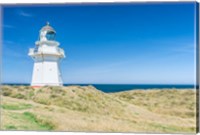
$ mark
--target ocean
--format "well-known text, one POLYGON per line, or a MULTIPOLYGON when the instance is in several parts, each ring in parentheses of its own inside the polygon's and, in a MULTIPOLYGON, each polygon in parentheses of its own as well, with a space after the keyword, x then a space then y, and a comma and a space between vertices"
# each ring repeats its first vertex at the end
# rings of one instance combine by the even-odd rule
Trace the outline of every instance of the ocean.
MULTIPOLYGON (((173 88, 180 89, 185 89, 189 88, 190 89, 194 89, 195 87, 195 85, 189 84, 185 85, 187 84, 64 84, 64 86, 76 85, 85 86, 91 85, 98 89, 99 90, 100 90, 107 93, 116 92, 131 90, 142 89, 146 90, 151 89, 162 89, 166 88, 169 89, 173 88)), ((3 85, 23 85, 27 86, 31 84, 18 84, 6 83, 3 85)))
MULTIPOLYGON (((100 90, 107 93, 116 92, 131 90, 142 89, 146 90, 151 89, 160 89, 169 88, 184 89, 188 89, 186 88, 192 89, 196 87, 193 85, 168 85, 164 84, 166 85, 158 84, 76 84, 79 85, 84 86, 91 85, 98 89, 99 90, 100 90)), ((69 86, 69 84, 65 84, 67 85, 63 85, 65 86, 69 86)))

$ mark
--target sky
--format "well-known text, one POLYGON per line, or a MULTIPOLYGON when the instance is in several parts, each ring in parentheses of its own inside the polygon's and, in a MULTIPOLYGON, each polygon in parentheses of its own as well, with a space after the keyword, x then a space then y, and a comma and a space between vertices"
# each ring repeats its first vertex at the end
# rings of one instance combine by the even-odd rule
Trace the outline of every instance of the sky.
POLYGON ((3 6, 3 17, 2 21, 3 33, 3 44, 2 81, 5 83, 30 83, 31 81, 33 66, 33 61, 28 55, 29 48, 35 47, 35 43, 38 39, 40 29, 49 21, 51 26, 57 31, 56 40, 60 43, 60 47, 64 49, 67 57, 61 61, 61 70, 64 84, 78 83, 95 84, 195 84, 195 40, 195 2, 185 3, 142 3, 120 4, 92 4, 58 5, 17 5, 3 6))

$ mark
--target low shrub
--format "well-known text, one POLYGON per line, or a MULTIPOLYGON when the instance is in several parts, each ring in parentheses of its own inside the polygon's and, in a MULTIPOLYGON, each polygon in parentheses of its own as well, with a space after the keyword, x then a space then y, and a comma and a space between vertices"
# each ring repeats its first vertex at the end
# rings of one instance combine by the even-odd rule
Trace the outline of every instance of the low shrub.
POLYGON ((5 92, 5 89, 2 93, 3 96, 10 96, 12 94, 11 90, 6 90, 5 92))
POLYGON ((25 95, 21 94, 22 93, 18 93, 14 95, 12 95, 13 98, 24 99, 25 99, 25 95))

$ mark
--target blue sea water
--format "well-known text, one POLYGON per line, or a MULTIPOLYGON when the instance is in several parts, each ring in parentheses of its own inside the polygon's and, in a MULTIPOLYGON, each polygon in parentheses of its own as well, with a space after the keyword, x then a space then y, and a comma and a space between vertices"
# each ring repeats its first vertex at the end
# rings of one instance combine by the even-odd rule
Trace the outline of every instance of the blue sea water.
MULTIPOLYGON (((64 86, 76 85, 85 86, 91 85, 93 86, 99 90, 100 90, 107 93, 116 92, 131 90, 142 89, 148 90, 149 89, 161 89, 168 88, 185 89, 189 88, 190 89, 194 89, 195 87, 195 85, 189 84, 188 85, 184 84, 185 85, 181 84, 64 84, 64 86)), ((7 85, 25 85, 27 86, 31 84, 8 84, 7 82, 7 85)))
MULTIPOLYGON (((189 88, 191 89, 195 88, 195 85, 164 85, 158 84, 160 85, 156 84, 90 84, 91 85, 98 89, 99 90, 100 90, 107 93, 116 92, 131 90, 142 89, 146 89, 144 90, 151 89, 161 89, 168 88, 185 89, 189 88)), ((87 86, 88 84, 81 84, 81 86, 87 86)), ((65 85, 65 86, 69 86, 67 85, 69 84, 65 85)))

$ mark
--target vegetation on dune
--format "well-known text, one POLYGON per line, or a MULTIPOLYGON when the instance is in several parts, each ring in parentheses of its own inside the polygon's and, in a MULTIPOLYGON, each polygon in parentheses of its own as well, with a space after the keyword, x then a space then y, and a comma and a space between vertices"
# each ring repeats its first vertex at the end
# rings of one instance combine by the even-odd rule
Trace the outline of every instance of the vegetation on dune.
MULTIPOLYGON (((3 130, 52 130, 56 127, 55 126, 49 119, 44 116, 43 116, 36 114, 33 113, 34 108, 34 104, 30 103, 25 103, 24 101, 20 101, 23 99, 18 99, 14 101, 10 100, 7 100, 5 96, 2 101, 1 107, 2 111, 1 113, 2 123, 3 126, 2 127, 3 130), (28 112, 31 111, 33 112, 28 112)), ((13 99, 15 98, 11 98, 9 99, 13 99)))
POLYGON ((7 96, 20 99, 31 99, 31 95, 32 96, 34 95, 33 91, 34 93, 34 89, 32 87, 28 86, 2 86, 2 91, 1 91, 3 96, 7 96))
POLYGON ((30 104, 4 104, 1 106, 3 109, 10 110, 22 110, 31 108, 33 106, 30 104))
POLYGON ((138 90, 123 92, 115 93, 114 95, 118 97, 119 97, 119 99, 127 102, 133 104, 144 107, 151 111, 161 114, 180 117, 185 118, 189 117, 190 118, 194 118, 196 114, 195 110, 196 108, 196 95, 194 90, 176 90, 167 89, 163 90, 150 90, 142 91, 138 90))
POLYGON ((3 96, 3 100, 1 107, 3 111, 3 129, 16 130, 39 130, 74 131, 87 131, 120 132, 151 132, 166 133, 195 132, 196 128, 195 118, 196 98, 194 90, 178 90, 174 89, 156 90, 137 90, 113 93, 105 93, 98 90, 92 86, 78 86, 56 87, 51 87, 47 86, 35 89, 28 86, 3 86, 1 93, 3 96))
POLYGON ((121 101, 119 101, 102 92, 97 90, 93 87, 92 86, 86 87, 75 86, 67 87, 50 87, 46 86, 39 89, 33 89, 30 87, 24 87, 23 89, 23 86, 15 87, 11 91, 12 87, 6 86, 5 85, 5 89, 3 86, 3 95, 6 96, 19 99, 31 100, 37 103, 43 104, 46 105, 56 105, 62 107, 64 107, 71 110, 84 112, 88 112, 99 113, 108 114, 108 111, 104 110, 102 112, 102 109, 109 107, 110 109, 111 112, 113 107, 121 101))
POLYGON ((30 112, 24 112, 23 115, 30 121, 40 126, 40 128, 47 130, 51 130, 54 129, 55 125, 48 121, 40 118, 37 118, 37 116, 30 112))
MULTIPOLYGON (((48 120, 43 118, 40 118, 34 114, 30 112, 16 113, 18 112, 9 112, 5 114, 3 114, 7 116, 4 116, 9 118, 9 120, 4 122, 3 125, 2 129, 5 130, 53 130, 55 126, 55 125, 48 120)), ((4 117, 3 119, 5 119, 4 117)))

